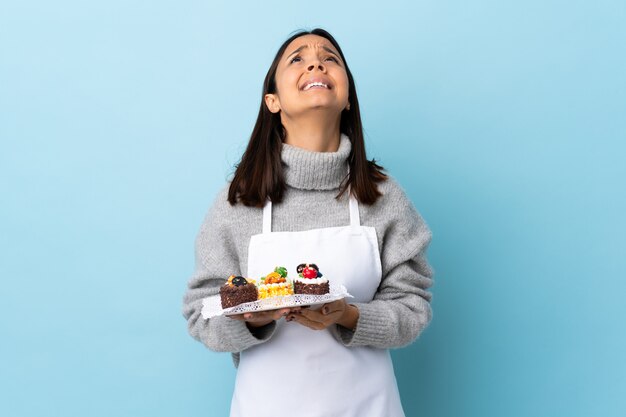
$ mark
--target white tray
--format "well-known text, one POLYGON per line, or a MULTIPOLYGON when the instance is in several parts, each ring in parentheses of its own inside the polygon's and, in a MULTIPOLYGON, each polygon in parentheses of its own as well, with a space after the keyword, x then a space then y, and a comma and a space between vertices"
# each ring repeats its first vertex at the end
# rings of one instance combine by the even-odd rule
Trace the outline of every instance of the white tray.
POLYGON ((218 295, 207 297, 203 300, 203 307, 201 313, 204 319, 208 319, 216 316, 223 315, 229 316, 249 312, 256 312, 293 307, 315 306, 338 300, 347 297, 352 297, 343 285, 333 286, 331 283, 328 294, 318 295, 299 294, 283 296, 278 296, 240 304, 231 308, 222 309, 220 296, 218 295))

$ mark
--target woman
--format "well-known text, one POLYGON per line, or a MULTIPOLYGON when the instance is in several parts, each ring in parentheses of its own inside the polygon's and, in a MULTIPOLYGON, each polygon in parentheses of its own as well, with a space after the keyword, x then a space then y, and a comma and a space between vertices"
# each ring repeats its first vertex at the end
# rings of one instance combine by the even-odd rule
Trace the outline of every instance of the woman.
POLYGON ((238 369, 230 416, 256 417, 307 416, 404 416, 388 349, 406 345, 415 340, 431 319, 429 288, 432 284, 432 271, 424 255, 432 234, 399 185, 375 163, 366 159, 361 120, 354 81, 338 43, 327 31, 319 29, 297 32, 282 44, 265 78, 261 107, 250 141, 231 182, 221 191, 205 219, 196 240, 196 270, 189 282, 183 308, 191 335, 212 350, 230 352, 238 369), (325 304, 321 310, 286 309, 205 320, 201 317, 202 298, 216 295, 230 274, 259 278, 281 264, 293 270, 298 263, 316 263, 331 282, 344 284, 353 297, 325 304))

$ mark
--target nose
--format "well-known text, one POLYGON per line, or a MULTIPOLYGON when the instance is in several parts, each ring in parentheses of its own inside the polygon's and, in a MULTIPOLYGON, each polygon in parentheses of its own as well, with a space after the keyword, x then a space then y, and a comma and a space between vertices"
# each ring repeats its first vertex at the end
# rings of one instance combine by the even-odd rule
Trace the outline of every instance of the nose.
POLYGON ((317 66, 323 73, 325 70, 325 69, 322 63, 318 61, 308 66, 308 71, 312 71, 317 66))

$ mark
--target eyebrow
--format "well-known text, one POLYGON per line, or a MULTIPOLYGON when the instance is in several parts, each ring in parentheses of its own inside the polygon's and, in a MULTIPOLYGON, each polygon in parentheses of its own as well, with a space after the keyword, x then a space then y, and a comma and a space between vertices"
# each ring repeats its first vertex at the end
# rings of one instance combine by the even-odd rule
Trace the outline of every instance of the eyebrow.
MULTIPOLYGON (((301 51, 302 49, 307 48, 308 48, 308 45, 302 45, 290 54, 286 59, 287 59, 292 55, 301 51)), ((341 60, 341 59, 333 50, 326 46, 322 46, 323 49, 328 52, 334 55, 341 60)))

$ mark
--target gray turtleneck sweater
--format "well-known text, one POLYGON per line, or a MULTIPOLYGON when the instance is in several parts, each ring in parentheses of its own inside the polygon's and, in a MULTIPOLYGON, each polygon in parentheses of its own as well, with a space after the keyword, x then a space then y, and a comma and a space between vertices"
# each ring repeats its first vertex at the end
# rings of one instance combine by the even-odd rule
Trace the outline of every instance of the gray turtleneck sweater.
MULTIPOLYGON (((398 183, 391 177, 377 186, 383 194, 374 205, 359 204, 361 225, 373 226, 376 230, 382 266, 382 281, 372 301, 365 303, 351 303, 359 309, 359 318, 354 332, 337 324, 329 329, 338 341, 346 346, 370 346, 378 348, 394 348, 404 346, 414 341, 431 320, 431 293, 427 290, 432 284, 432 270, 426 259, 426 251, 431 239, 431 232, 398 183)), ((247 249, 251 235, 262 233, 262 209, 237 204, 232 207, 227 200, 228 183, 219 193, 204 220, 195 241, 195 271, 189 280, 183 303, 183 315, 187 320, 190 334, 213 351, 232 352, 235 366, 238 366, 239 352, 260 343, 270 343, 276 326, 276 321, 252 332, 244 322, 220 316, 206 320, 201 317, 202 298, 218 294, 219 288, 231 274, 244 275, 247 271, 247 249)), ((347 194, 336 200, 340 184, 348 170, 347 159, 351 149, 351 141, 342 133, 338 152, 313 152, 283 143, 281 157, 287 166, 284 171, 287 187, 282 204, 273 204, 273 231, 299 231, 317 228, 344 226, 350 223, 347 194)))

